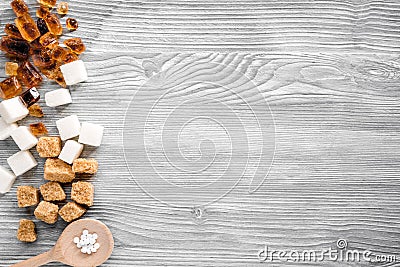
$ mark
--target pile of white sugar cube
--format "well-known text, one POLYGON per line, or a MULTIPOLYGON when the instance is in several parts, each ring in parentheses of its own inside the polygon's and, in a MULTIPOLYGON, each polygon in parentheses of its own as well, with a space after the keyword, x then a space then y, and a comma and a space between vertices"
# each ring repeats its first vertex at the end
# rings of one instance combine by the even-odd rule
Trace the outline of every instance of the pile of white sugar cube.
MULTIPOLYGON (((29 113, 28 109, 20 97, 15 97, 10 99, 4 100, 0 103, 0 140, 5 140, 11 136, 21 151, 9 157, 7 162, 13 172, 4 167, 0 166, 0 194, 4 194, 10 190, 16 178, 37 166, 37 162, 29 150, 35 147, 39 140, 32 134, 29 127, 23 126, 18 126, 17 122, 25 118, 29 113)), ((85 122, 81 123, 76 115, 72 115, 56 121, 56 125, 60 136, 63 141, 66 141, 58 158, 70 164, 79 157, 83 150, 85 145, 94 146, 96 147, 101 146, 104 128, 102 126, 85 122), (78 141, 68 140, 79 136, 78 141)), ((87 72, 83 61, 79 60, 65 64, 60 67, 67 85, 73 85, 88 80, 87 72)), ((58 89, 45 94, 45 101, 47 106, 52 107, 56 107, 72 103, 71 95, 68 89, 58 89)))

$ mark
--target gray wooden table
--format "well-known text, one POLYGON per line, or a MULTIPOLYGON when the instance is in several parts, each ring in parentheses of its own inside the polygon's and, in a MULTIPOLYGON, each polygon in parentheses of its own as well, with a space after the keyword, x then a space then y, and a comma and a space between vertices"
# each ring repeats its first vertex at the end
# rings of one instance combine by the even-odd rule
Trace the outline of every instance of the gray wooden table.
MULTIPOLYGON (((76 17, 80 24, 79 31, 65 36, 81 36, 89 48, 82 58, 87 64, 90 80, 72 89, 73 105, 55 109, 45 107, 45 123, 52 134, 57 134, 54 120, 76 113, 82 120, 103 124, 106 128, 103 145, 97 149, 85 149, 84 156, 96 157, 100 164, 100 172, 90 180, 96 185, 95 204, 84 217, 99 219, 109 225, 114 235, 116 247, 106 266, 269 266, 266 262, 260 263, 257 254, 267 245, 270 249, 303 251, 335 248, 337 239, 346 239, 349 249, 368 250, 375 255, 399 255, 400 199, 399 161, 400 155, 400 57, 400 2, 396 0, 294 1, 223 0, 125 1, 70 0, 70 16, 76 17), (263 108, 266 101, 269 105, 275 122, 275 157, 267 179, 255 192, 249 193, 252 176, 247 173, 228 194, 211 204, 190 207, 175 207, 158 201, 160 195, 149 195, 132 179, 123 152, 124 118, 132 98, 141 88, 151 88, 141 101, 134 102, 138 114, 153 104, 159 93, 148 85, 153 78, 164 77, 158 85, 175 87, 168 108, 175 108, 172 102, 205 95, 241 108, 233 94, 215 86, 188 89, 185 84, 194 80, 207 81, 238 89, 250 107, 255 110, 263 108), (260 92, 246 91, 246 83, 239 83, 246 76, 260 92), (229 67, 214 68, 216 64, 229 67)), ((43 181, 43 160, 39 160, 38 168, 19 178, 11 192, 0 198, 0 266, 7 266, 47 250, 53 245, 66 224, 60 221, 53 227, 37 221, 38 239, 35 244, 21 244, 15 237, 19 219, 32 217, 33 209, 17 209, 15 186, 28 184, 39 186, 43 181)), ((182 161, 178 150, 169 162, 164 162, 157 141, 151 141, 162 129, 157 127, 157 114, 162 118, 169 109, 153 111, 153 132, 149 132, 151 156, 158 159, 156 167, 175 179, 174 183, 207 182, 204 176, 193 177, 172 172, 168 164, 182 161)), ((275 266, 291 265, 336 266, 400 266, 394 262, 381 263, 333 261, 326 260, 322 262, 276 262, 275 266)), ((205 123, 193 135, 182 139, 189 156, 198 156, 198 133, 213 132, 217 126, 205 123)), ((6 165, 6 158, 18 149, 11 139, 0 143, 0 165, 6 165)), ((14 18, 7 0, 0 4, 0 27, 14 18)), ((142 169, 142 158, 137 158, 137 171, 150 179, 146 186, 156 190, 160 185, 153 182, 147 167, 142 169)), ((232 155, 229 162, 238 163, 245 156, 251 159, 253 149, 232 155)), ((217 149, 214 173, 223 173, 224 154, 219 155, 217 149)), ((42 94, 57 87, 47 81, 40 89, 42 94)), ((223 137, 213 140, 215 149, 226 144, 223 137)), ((223 110, 211 109, 213 115, 230 118, 223 110)), ((236 168, 231 176, 239 176, 244 169, 236 168)), ((174 193, 164 192, 163 196, 174 200, 174 193)), ((233 132, 241 130, 239 125, 231 125, 233 132)), ((174 130, 179 129, 185 125, 173 125, 174 130)), ((1 67, 6 60, 2 55, 0 62, 1 67)), ((128 114, 134 122, 136 114, 128 114)), ((23 124, 36 120, 29 118, 23 124)), ((0 78, 6 77, 1 69, 0 78)), ((250 126, 248 136, 253 133, 250 126)))

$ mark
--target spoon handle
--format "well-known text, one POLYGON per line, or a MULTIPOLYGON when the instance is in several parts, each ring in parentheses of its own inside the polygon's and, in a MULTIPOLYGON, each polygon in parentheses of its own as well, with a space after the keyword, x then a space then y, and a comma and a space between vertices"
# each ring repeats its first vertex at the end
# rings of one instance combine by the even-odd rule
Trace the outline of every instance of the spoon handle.
POLYGON ((10 267, 36 267, 41 266, 47 263, 55 261, 53 257, 53 250, 51 250, 46 252, 31 258, 13 265, 10 267))

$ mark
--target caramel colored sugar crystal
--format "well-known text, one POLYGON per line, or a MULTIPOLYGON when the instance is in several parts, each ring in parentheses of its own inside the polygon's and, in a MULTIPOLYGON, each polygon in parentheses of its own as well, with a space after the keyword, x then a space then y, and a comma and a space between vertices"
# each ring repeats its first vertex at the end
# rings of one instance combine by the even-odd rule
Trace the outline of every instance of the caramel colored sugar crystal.
POLYGON ((42 46, 45 47, 52 49, 58 46, 59 43, 57 39, 57 36, 53 35, 53 34, 49 32, 40 37, 39 41, 42 46))
POLYGON ((49 182, 40 186, 40 191, 42 196, 44 200, 49 202, 56 201, 62 201, 66 199, 66 195, 63 189, 59 183, 57 182, 49 182))
POLYGON ((9 36, 13 38, 22 39, 22 36, 19 31, 17 27, 13 24, 6 24, 5 28, 4 29, 5 33, 9 36))
POLYGON ((23 16, 23 15, 28 13, 28 7, 24 1, 22 0, 13 0, 10 4, 13 10, 17 17, 23 16))
POLYGON ((62 147, 62 142, 60 137, 40 137, 36 147, 40 157, 45 158, 58 157, 61 151, 62 147))
POLYGON ((12 38, 8 36, 3 36, 0 42, 0 50, 1 50, 8 54, 9 56, 14 57, 18 59, 26 59, 29 57, 30 47, 29 43, 25 40, 12 38))
POLYGON ((34 214, 37 219, 49 224, 53 224, 57 222, 58 216, 58 206, 49 202, 43 201, 41 201, 34 211, 34 214))
POLYGON ((94 193, 94 187, 91 183, 79 181, 80 182, 73 183, 72 186, 71 195, 71 199, 80 204, 82 204, 90 207, 91 206, 93 205, 94 193))
POLYGON ((40 49, 33 50, 32 55, 32 60, 34 65, 39 68, 51 68, 55 67, 55 61, 52 59, 51 54, 51 49, 46 48, 42 48, 42 49, 38 50, 40 49))
POLYGON ((18 207, 22 208, 24 207, 28 207, 36 205, 39 203, 39 198, 38 189, 32 186, 18 186, 17 191, 17 195, 18 207))
POLYGON ((82 207, 74 202, 69 202, 59 210, 59 214, 64 221, 69 222, 70 222, 79 218, 86 212, 86 209, 82 207))
POLYGON ((69 7, 67 2, 60 2, 57 7, 57 13, 60 15, 66 15, 68 13, 69 7))
POLYGON ((35 22, 29 14, 24 14, 24 15, 15 19, 15 24, 23 38, 29 42, 31 42, 39 37, 40 37, 40 32, 35 22))
POLYGON ((42 82, 43 78, 40 73, 36 68, 36 67, 32 65, 29 61, 25 61, 27 62, 22 63, 19 68, 17 72, 18 74, 17 76, 20 81, 28 88, 36 87, 37 86, 42 82))
POLYGON ((6 62, 5 67, 5 74, 8 76, 15 76, 17 75, 18 63, 12 62, 6 62))
POLYGON ((67 53, 68 51, 66 49, 59 46, 57 46, 57 47, 53 49, 51 55, 53 59, 61 62, 67 53))
POLYGON ((37 23, 36 21, 37 25, 37 26, 41 34, 42 35, 46 34, 48 31, 49 33, 49 31, 45 22, 42 18, 38 18, 37 23))
POLYGON ((49 13, 43 18, 49 30, 49 32, 57 36, 62 34, 63 31, 61 23, 59 19, 56 14, 49 13))
POLYGON ((38 1, 41 5, 46 6, 52 8, 56 5, 57 0, 38 0, 38 1))
POLYGON ((63 59, 63 63, 66 63, 64 64, 69 63, 75 61, 77 61, 79 58, 76 54, 71 51, 68 51, 64 57, 63 59))
POLYGON ((75 174, 72 170, 72 167, 60 159, 48 158, 46 161, 44 168, 44 179, 51 181, 56 181, 62 183, 68 183, 75 179, 75 174))
POLYGON ((68 18, 66 21, 66 25, 68 30, 70 31, 74 31, 78 29, 78 21, 76 19, 72 18, 68 18))
POLYGON ((40 122, 39 123, 31 124, 29 125, 30 129, 33 135, 37 137, 40 136, 47 135, 48 133, 48 131, 44 123, 40 122))
POLYGON ((60 65, 58 64, 57 64, 52 68, 46 69, 42 69, 42 72, 48 79, 53 80, 63 87, 66 88, 66 84, 62 73, 60 69, 60 65))
POLYGON ((22 219, 21 219, 19 223, 19 227, 18 229, 17 236, 18 240, 22 241, 23 242, 35 242, 37 238, 37 235, 35 231, 35 225, 33 221, 32 220, 22 219))
POLYGON ((40 6, 39 8, 38 8, 36 12, 36 16, 41 19, 45 17, 46 15, 50 13, 50 11, 49 7, 41 5, 40 6))
POLYGON ((30 115, 34 117, 41 118, 44 116, 43 110, 42 112, 42 109, 39 104, 34 104, 28 108, 29 112, 29 116, 30 115))
POLYGON ((17 96, 21 94, 22 92, 22 87, 15 76, 8 78, 0 83, 0 97, 3 99, 9 99, 17 96))
POLYGON ((78 54, 80 54, 84 52, 86 48, 81 39, 82 38, 72 38, 65 40, 63 43, 75 53, 78 54))
POLYGON ((77 173, 95 174, 97 172, 98 168, 98 162, 94 159, 89 159, 79 158, 73 161, 73 165, 72 167, 74 172, 77 173))

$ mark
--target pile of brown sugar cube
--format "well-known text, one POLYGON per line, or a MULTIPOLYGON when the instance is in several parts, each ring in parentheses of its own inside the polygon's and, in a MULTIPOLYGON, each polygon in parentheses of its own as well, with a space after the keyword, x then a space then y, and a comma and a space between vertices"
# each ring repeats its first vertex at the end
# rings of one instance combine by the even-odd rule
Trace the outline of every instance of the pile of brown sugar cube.
MULTIPOLYGON (((8 78, 0 82, 0 141, 12 137, 20 151, 6 159, 11 171, 0 165, 0 195, 9 192, 17 177, 36 167, 37 161, 29 150, 36 147, 39 157, 45 159, 44 170, 44 178, 47 182, 37 188, 30 185, 24 185, 17 188, 18 207, 23 208, 35 206, 34 214, 37 219, 48 224, 55 224, 60 216, 66 223, 80 218, 93 205, 94 195, 94 185, 85 181, 76 181, 76 174, 96 174, 99 163, 94 159, 79 158, 85 145, 97 147, 101 145, 104 128, 102 126, 86 122, 81 123, 75 114, 55 121, 59 136, 51 136, 43 122, 39 122, 25 126, 16 124, 29 115, 40 119, 45 115, 39 103, 40 97, 39 85, 43 82, 43 75, 56 83, 59 88, 45 94, 45 105, 52 108, 72 103, 72 97, 67 87, 86 81, 88 77, 85 65, 78 57, 87 49, 80 38, 68 38, 60 45, 59 40, 64 31, 61 20, 68 12, 68 3, 55 0, 38 0, 40 5, 36 13, 36 22, 30 14, 27 4, 22 0, 13 0, 10 5, 16 16, 15 23, 6 24, 4 30, 6 35, 1 37, 0 48, 9 60, 5 66, 5 72, 8 78), (62 186, 71 185, 71 194, 69 202, 62 186)), ((17 235, 18 239, 25 242, 34 242, 37 238, 35 230, 35 223, 31 220, 21 219, 17 235)), ((76 31, 79 23, 73 18, 66 18, 65 24, 68 31, 76 31)))

